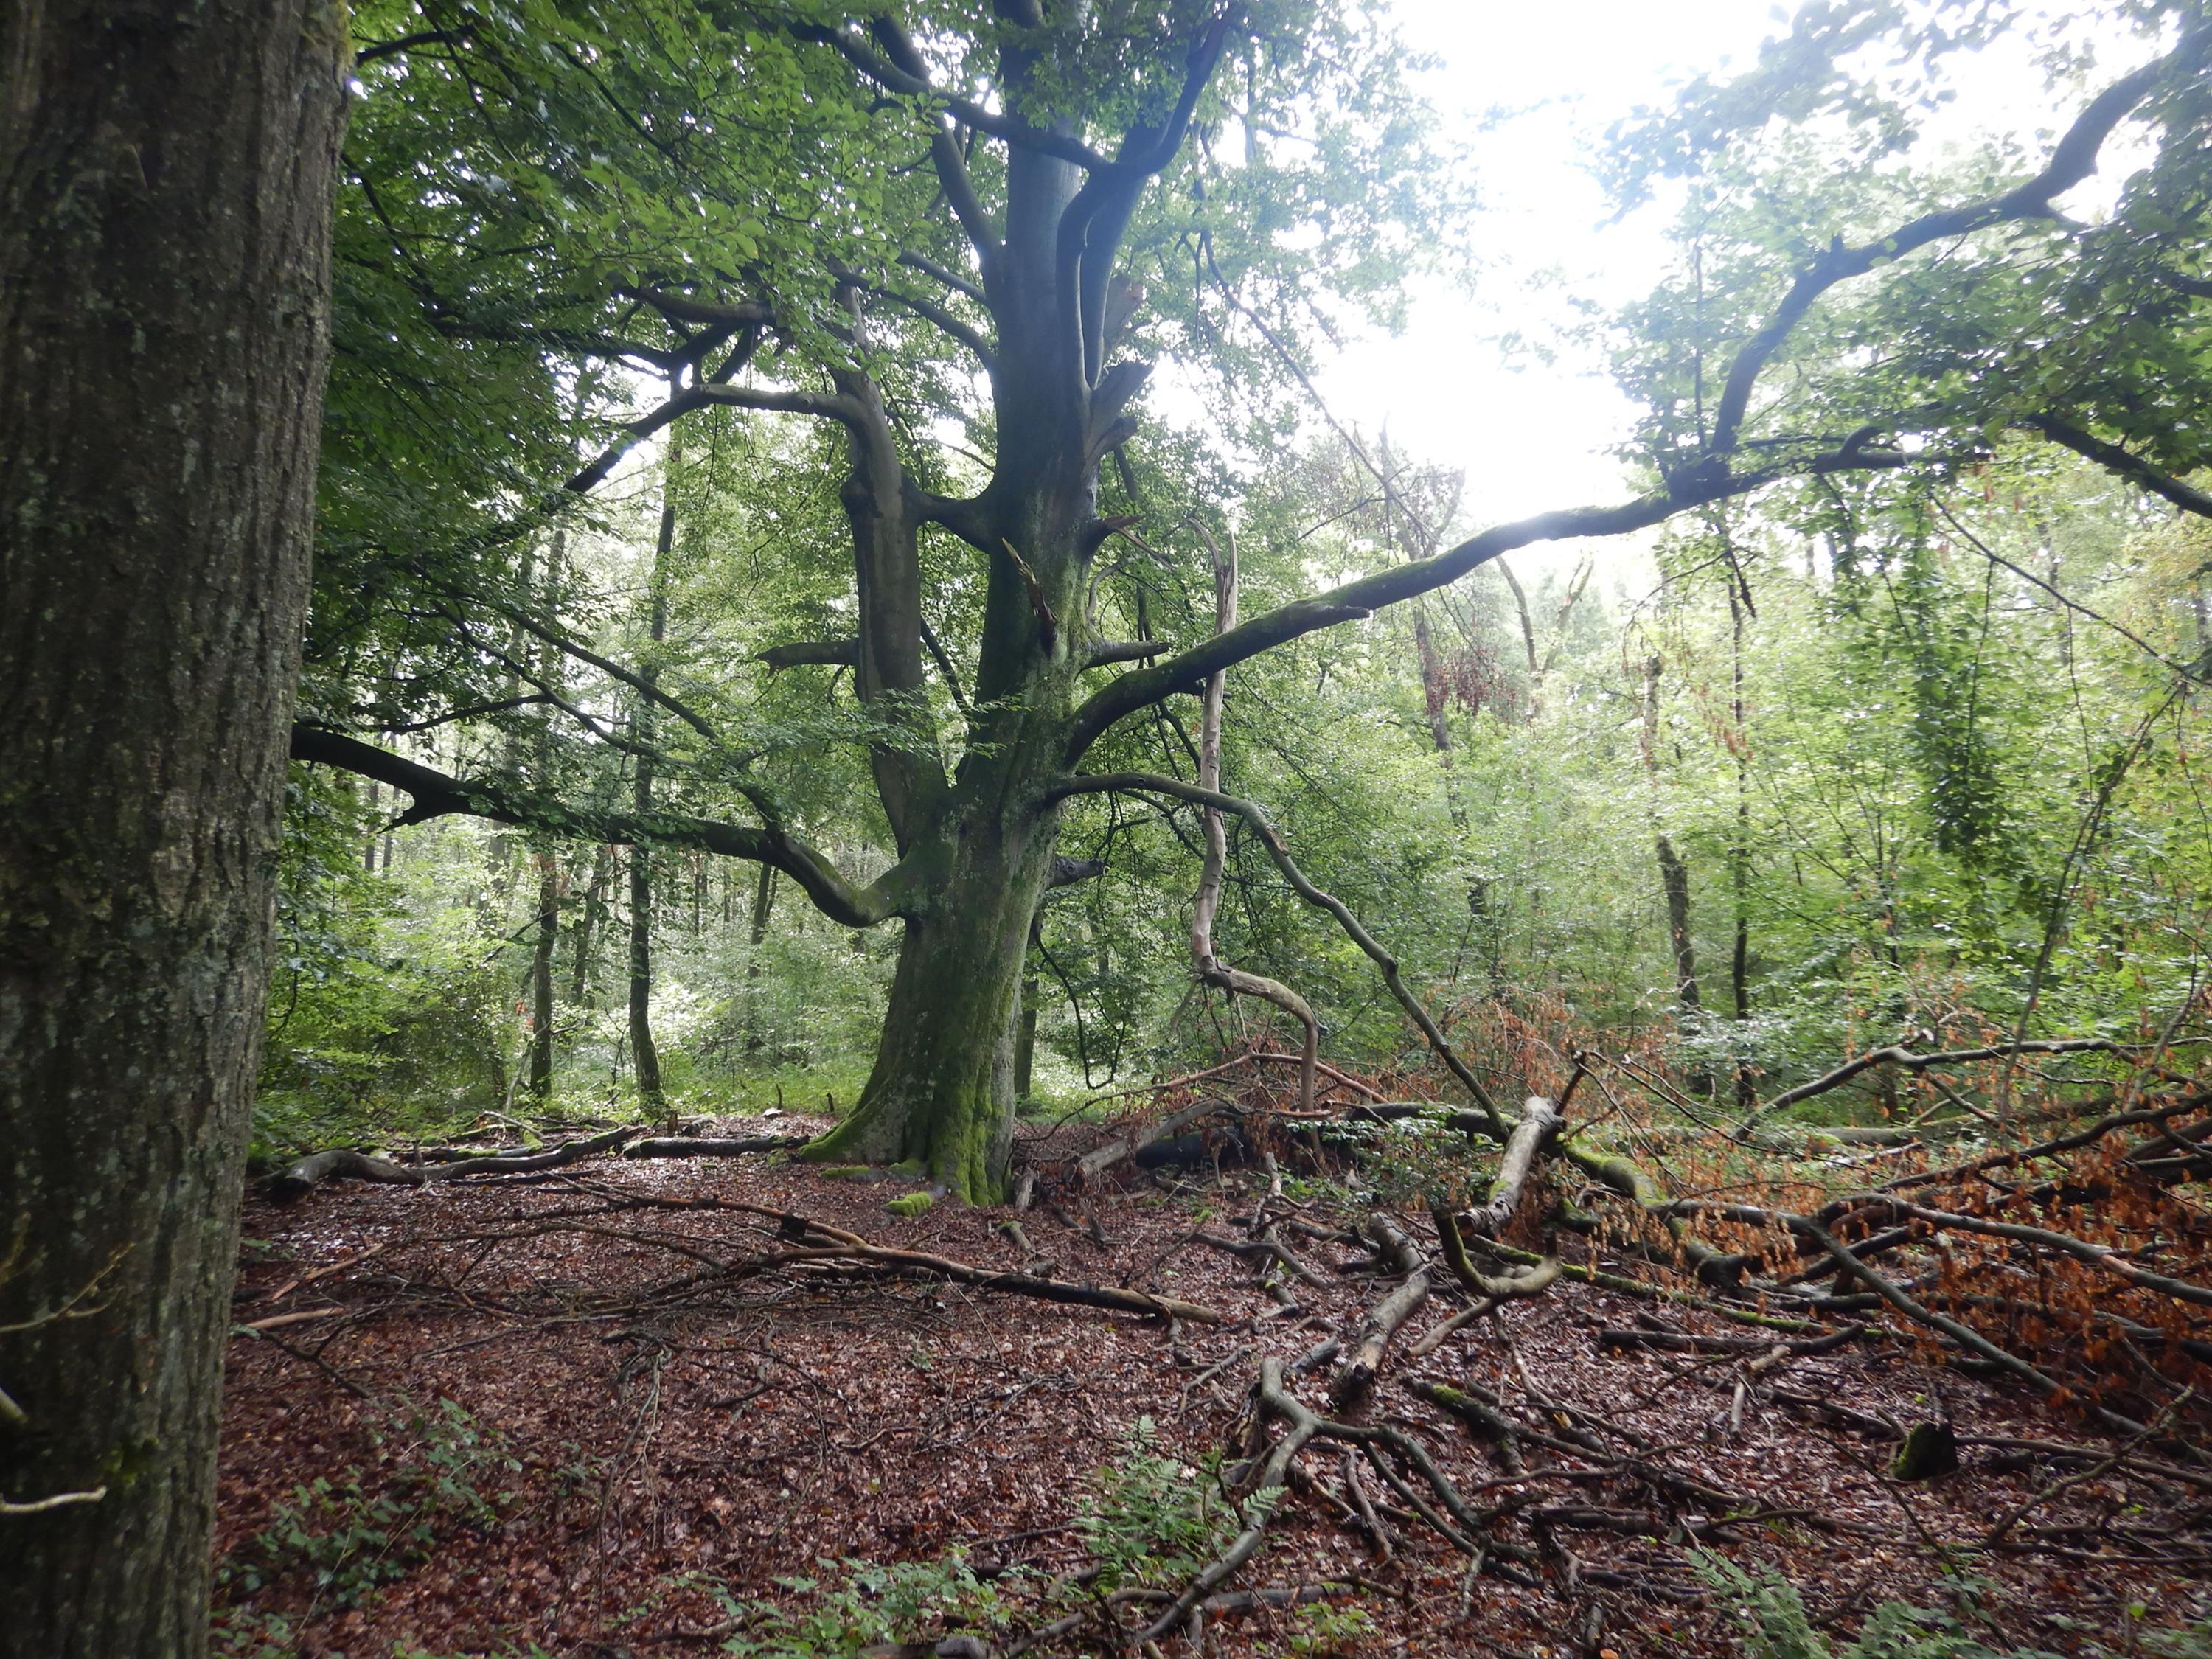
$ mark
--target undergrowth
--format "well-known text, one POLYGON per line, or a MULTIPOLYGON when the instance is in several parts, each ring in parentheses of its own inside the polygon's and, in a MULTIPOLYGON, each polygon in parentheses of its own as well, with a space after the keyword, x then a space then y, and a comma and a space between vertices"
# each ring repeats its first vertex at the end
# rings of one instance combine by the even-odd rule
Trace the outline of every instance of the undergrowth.
MULTIPOLYGON (((1814 1627, 1798 1589, 1771 1567, 1748 1571, 1717 1553, 1698 1550, 1690 1559, 1698 1576, 1732 1607, 1749 1659, 2059 1659, 2047 1649, 1991 1647, 1969 1632, 1966 1620, 1978 1614, 1979 1585, 1972 1579, 1955 1579, 1953 1607, 1923 1607, 1898 1599, 1883 1602, 1869 1615, 1856 1638, 1841 1647, 1814 1627)), ((2125 1610, 2130 1626, 2121 1649, 2093 1639, 2081 1650, 2098 1659, 2118 1659, 2140 1654, 2156 1659, 2212 1659, 2212 1607, 2200 1605, 2189 1625, 2167 1630, 2139 1627, 2148 1609, 2136 1603, 2125 1610)), ((2054 1621, 2078 1630, 2073 1621, 2054 1621)))
POLYGON ((486 1488, 521 1468, 500 1434, 483 1428, 460 1404, 448 1398, 429 1409, 403 1402, 372 1432, 375 1467, 349 1466, 336 1480, 320 1476, 295 1486, 290 1497, 276 1506, 265 1528, 217 1567, 213 1650, 224 1659, 274 1659, 292 1653, 295 1628, 326 1612, 358 1606, 426 1559, 440 1535, 463 1529, 486 1530, 498 1523, 515 1494, 486 1488), (305 1602, 289 1613, 261 1607, 255 1599, 274 1589, 284 1601, 305 1602))
MULTIPOLYGON (((730 1630, 721 1650, 744 1659, 849 1659, 876 1644, 938 1640, 952 1632, 998 1637, 1021 1616, 1043 1622, 1087 1606, 1098 1606, 1116 1590, 1180 1584, 1218 1556, 1243 1523, 1237 1510, 1222 1494, 1218 1456, 1194 1464, 1162 1448, 1156 1423, 1146 1416, 1128 1433, 1121 1457, 1092 1473, 1074 1523, 1090 1559, 1090 1571, 1048 1582, 1020 1567, 985 1578, 957 1549, 934 1560, 884 1565, 857 1559, 823 1559, 819 1575, 775 1578, 789 1601, 744 1596, 718 1578, 696 1577, 687 1581, 714 1599, 730 1630)), ((1336 1652, 1370 1627, 1360 1614, 1326 1609, 1304 1616, 1292 1650, 1314 1656, 1336 1652)))

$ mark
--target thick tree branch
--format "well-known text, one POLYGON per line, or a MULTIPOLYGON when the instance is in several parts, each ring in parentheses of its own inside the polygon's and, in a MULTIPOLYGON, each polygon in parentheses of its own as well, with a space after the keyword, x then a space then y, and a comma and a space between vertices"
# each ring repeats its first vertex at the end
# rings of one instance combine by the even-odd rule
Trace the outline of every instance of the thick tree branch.
MULTIPOLYGON (((696 389, 677 393, 622 429, 622 434, 548 498, 548 507, 592 491, 636 445, 702 404, 695 397, 696 389)), ((713 373, 712 382, 724 382, 742 370, 755 353, 764 334, 761 326, 744 326, 732 333, 715 328, 692 343, 697 351, 685 350, 695 373, 707 353, 718 348, 721 341, 734 337, 737 343, 726 361, 713 373)))
POLYGON ((331 766, 402 789, 414 798, 413 806, 396 821, 404 825, 458 814, 612 845, 679 846, 763 863, 790 875, 823 913, 846 927, 867 928, 898 913, 895 871, 866 888, 854 887, 822 853, 803 840, 779 829, 734 825, 673 813, 655 813, 645 817, 574 807, 488 781, 459 779, 348 736, 309 725, 294 725, 289 751, 294 760, 331 766))
POLYGON ((773 674, 796 665, 814 665, 854 666, 858 661, 859 642, 857 639, 792 642, 769 647, 756 653, 754 659, 766 665, 773 674))
POLYGON ((1111 165, 1108 158, 1072 137, 1034 127, 1016 118, 994 112, 967 98, 946 94, 921 74, 894 63, 854 28, 800 24, 792 31, 800 39, 833 47, 863 75, 890 93, 931 98, 962 124, 1013 144, 1091 169, 1103 169, 1111 165))
POLYGON ((1157 641, 1103 641, 1092 645, 1084 665, 1086 669, 1109 665, 1134 661, 1150 661, 1172 648, 1164 642, 1157 641))
POLYGON ((959 146, 941 124, 932 137, 932 155, 942 190, 956 219, 975 253, 988 286, 997 270, 1002 249, 998 234, 975 188, 959 146))
POLYGON ((1676 480, 1669 488, 1617 505, 1564 509, 1492 527, 1432 558, 1395 565, 1316 596, 1279 607, 1146 670, 1124 674, 1095 693, 1077 713, 1065 758, 1073 766, 1099 736, 1121 719, 1168 696, 1197 690, 1212 673, 1304 635, 1447 585, 1500 555, 1537 543, 1583 537, 1614 536, 1655 525, 1687 509, 1748 492, 1788 477, 1837 471, 1901 467, 1910 459, 1893 451, 1862 448, 1742 475, 1716 474, 1676 480))
POLYGON ((705 405, 720 405, 769 412, 788 412, 836 420, 852 428, 866 420, 868 412, 852 398, 804 390, 751 387, 715 383, 690 388, 672 401, 684 404, 678 413, 705 405))
POLYGON ((1085 384, 1097 384, 1103 367, 1106 297, 1115 253, 1146 184, 1172 161, 1185 140, 1193 114, 1226 48, 1237 9, 1233 4, 1213 20, 1190 46, 1183 82, 1174 106, 1160 124, 1134 125, 1125 134, 1111 167, 1093 173, 1065 211, 1058 233, 1060 281, 1067 329, 1079 343, 1085 384))
POLYGON ((2212 33, 2201 28, 2185 37, 2173 52, 2114 83, 2087 106, 2054 149, 2044 170, 2011 190, 1981 202, 1924 215, 1875 240, 1850 247, 1838 242, 1802 270, 1765 325, 1742 346, 1733 360, 1716 412, 1707 454, 1723 455, 1735 448, 1759 375, 1816 301, 1828 289, 1930 244, 2005 222, 2051 216, 2052 201, 2094 173, 2102 145, 2116 126, 2171 72, 2192 66, 2203 58, 2212 33))
POLYGON ((2099 438, 2088 431, 2052 415, 2027 416, 2021 423, 2112 472, 2126 478, 2192 514, 2212 519, 2212 497, 2175 478, 2118 445, 2099 438))
POLYGON ((903 307, 932 324, 966 348, 974 355, 988 374, 994 370, 997 358, 994 347, 982 333, 933 301, 879 285, 864 284, 865 291, 903 307))

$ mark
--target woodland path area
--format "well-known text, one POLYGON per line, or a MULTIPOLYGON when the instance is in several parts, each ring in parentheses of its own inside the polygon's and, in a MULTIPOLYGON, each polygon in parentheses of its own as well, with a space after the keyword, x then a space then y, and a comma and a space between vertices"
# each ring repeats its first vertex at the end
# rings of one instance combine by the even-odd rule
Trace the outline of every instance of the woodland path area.
MULTIPOLYGON (((2194 1433, 2110 1434, 1864 1318, 1788 1336, 1696 1304, 1695 1280, 1634 1263, 1658 1298, 1576 1280, 1577 1265, 1630 1271, 1578 1237, 1559 1246, 1570 1277, 1431 1339, 1481 1298, 1461 1292, 1427 1219, 1295 1180, 1271 1197, 1269 1169, 1170 1170, 1073 1192, 1046 1180, 1028 1212, 941 1203, 910 1217, 886 1212, 891 1188, 757 1155, 683 1161, 599 1157, 552 1170, 410 1186, 329 1184, 290 1204, 250 1204, 222 1430, 218 1651, 370 1655, 786 1653, 757 1603, 801 1613, 851 1578, 836 1562, 929 1563, 961 1551, 997 1620, 906 1630, 884 1655, 1133 1652, 1164 1622, 1156 1652, 1351 1653, 1646 1654, 1735 1651, 1735 1607, 1691 1569, 1693 1541, 1796 1581, 1818 1625, 1856 1625, 1881 1601, 1948 1607, 1971 1578, 1984 1642, 2064 1651, 2190 1617, 2212 1549, 2212 1469, 2190 1461, 2194 1433), (1113 1540, 1082 1515, 1144 1515, 1143 1481, 1101 1482, 1134 1455, 1165 1478, 1149 1502, 1190 1505, 1208 1480, 1280 1467, 1290 1482, 1249 1560, 1186 1591, 1194 1569, 1228 1551, 1236 1522, 1199 1528, 1182 1570, 1085 1580, 1113 1540), (856 1258, 837 1238, 984 1269, 1196 1304, 1218 1322, 1110 1311, 856 1258), (1956 1435, 1957 1471, 1907 1481, 1891 1474, 1907 1429, 1941 1418, 1956 1435), (1369 1391, 1345 1367, 1378 1319, 1404 1318, 1369 1391), (1253 1415, 1273 1388, 1295 1402, 1253 1415)), ((815 1126, 790 1118, 714 1124, 716 1135, 787 1134, 815 1126)), ((1029 1148, 1033 1159, 1096 1144, 1090 1127, 1029 1148)))

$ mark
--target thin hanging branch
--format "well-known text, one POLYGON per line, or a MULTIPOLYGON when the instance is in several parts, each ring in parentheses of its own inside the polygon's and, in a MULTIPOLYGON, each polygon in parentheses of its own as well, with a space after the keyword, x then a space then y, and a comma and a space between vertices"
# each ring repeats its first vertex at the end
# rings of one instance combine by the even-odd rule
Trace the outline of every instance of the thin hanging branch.
MULTIPOLYGON (((1194 968, 1200 982, 1271 1003, 1299 1020, 1303 1030, 1298 1106, 1301 1113, 1310 1113, 1315 1106, 1320 1024, 1309 1003, 1287 984, 1222 963, 1215 949, 1212 931, 1219 901, 1226 852, 1226 836, 1219 808, 1208 805, 1202 811, 1204 851, 1200 877, 1194 901, 1189 940, 1194 968)), ((1207 790, 1218 790, 1226 669, 1210 676, 1203 701, 1199 745, 1199 785, 1207 790)), ((1217 603, 1217 634, 1236 625, 1238 601, 1237 556, 1233 532, 1225 532, 1220 543, 1200 524, 1198 529, 1211 554, 1217 603)))

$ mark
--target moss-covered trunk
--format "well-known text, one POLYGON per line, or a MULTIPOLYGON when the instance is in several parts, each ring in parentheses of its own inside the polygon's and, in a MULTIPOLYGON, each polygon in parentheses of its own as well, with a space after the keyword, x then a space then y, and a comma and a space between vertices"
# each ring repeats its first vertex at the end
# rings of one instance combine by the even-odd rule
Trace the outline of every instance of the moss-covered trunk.
POLYGON ((885 1164, 915 1161, 950 1192, 969 1201, 991 1202, 1005 1183, 1015 1098, 1015 1051, 1020 986, 1031 921, 1052 863, 1053 816, 1017 810, 1001 816, 976 813, 965 817, 947 836, 948 872, 925 910, 908 917, 872 1074, 854 1115, 811 1149, 810 1156, 885 1164))

